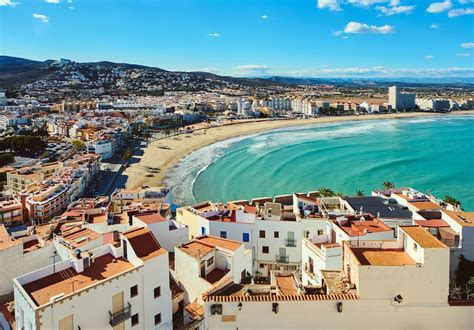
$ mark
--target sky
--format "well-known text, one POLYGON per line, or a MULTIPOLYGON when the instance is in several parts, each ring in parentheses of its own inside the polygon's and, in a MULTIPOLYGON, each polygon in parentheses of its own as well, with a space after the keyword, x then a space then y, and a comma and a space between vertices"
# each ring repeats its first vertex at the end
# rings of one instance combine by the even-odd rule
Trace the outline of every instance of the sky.
POLYGON ((169 70, 192 71, 207 71, 222 75, 245 76, 265 76, 274 75, 308 77, 474 77, 474 0, 190 0, 0 0, 0 54, 40 60, 66 58, 81 62, 101 61, 105 60, 154 66, 169 70))

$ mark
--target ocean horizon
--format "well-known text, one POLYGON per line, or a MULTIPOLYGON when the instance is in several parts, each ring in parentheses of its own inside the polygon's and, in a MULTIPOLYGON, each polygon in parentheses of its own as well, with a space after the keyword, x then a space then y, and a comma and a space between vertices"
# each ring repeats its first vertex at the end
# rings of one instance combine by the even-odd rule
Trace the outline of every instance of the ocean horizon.
POLYGON ((426 193, 431 193, 440 198, 449 195, 458 199, 465 210, 474 210, 474 196, 472 192, 474 185, 474 116, 453 116, 326 123, 284 128, 228 139, 202 148, 185 157, 167 176, 165 183, 171 187, 175 202, 183 205, 208 200, 225 202, 226 201, 318 190, 323 187, 352 196, 359 189, 369 196, 372 190, 381 188, 384 181, 391 181, 398 187, 412 187, 426 193))

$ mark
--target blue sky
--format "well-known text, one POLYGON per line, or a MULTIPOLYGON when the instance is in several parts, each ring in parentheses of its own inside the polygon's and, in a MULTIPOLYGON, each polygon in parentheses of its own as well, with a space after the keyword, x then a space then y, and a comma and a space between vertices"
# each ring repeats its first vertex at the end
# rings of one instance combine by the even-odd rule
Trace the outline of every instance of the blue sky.
POLYGON ((406 77, 423 76, 474 76, 474 0, 258 0, 0 0, 0 54, 40 60, 69 58, 80 62, 106 60, 156 66, 170 70, 200 70, 239 76, 273 75, 343 77, 400 76, 406 77))

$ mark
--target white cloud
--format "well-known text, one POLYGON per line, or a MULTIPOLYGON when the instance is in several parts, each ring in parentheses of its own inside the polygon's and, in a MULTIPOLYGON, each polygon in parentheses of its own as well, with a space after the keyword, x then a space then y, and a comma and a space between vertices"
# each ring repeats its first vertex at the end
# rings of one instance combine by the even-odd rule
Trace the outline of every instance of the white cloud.
POLYGON ((68 3, 71 4, 73 3, 73 0, 68 0, 68 3))
POLYGON ((472 53, 457 53, 456 56, 461 57, 468 57, 472 56, 472 53))
POLYGON ((343 36, 342 39, 346 39, 350 38, 346 35, 347 36, 343 36))
POLYGON ((391 7, 392 6, 396 6, 399 5, 400 1, 398 0, 348 0, 348 3, 358 6, 368 7, 374 5, 374 4, 389 3, 391 7))
POLYGON ((433 29, 439 29, 439 25, 437 24, 431 24, 430 28, 433 29))
POLYGON ((341 10, 340 1, 338 0, 318 0, 317 3, 317 7, 321 9, 328 9, 332 11, 339 11, 341 10))
POLYGON ((73 10, 74 10, 74 7, 72 6, 68 6, 68 9, 73 10))
POLYGON ((219 37, 222 36, 218 33, 209 33, 208 36, 211 37, 219 37))
POLYGON ((405 13, 407 14, 412 13, 416 6, 412 5, 408 6, 404 5, 406 6, 395 6, 391 7, 377 6, 376 9, 380 11, 383 14, 387 16, 391 16, 393 15, 405 13))
POLYGON ((380 26, 370 25, 364 23, 354 22, 349 22, 344 29, 345 34, 346 33, 378 33, 383 34, 392 33, 395 31, 393 26, 387 25, 380 26))
POLYGON ((335 31, 334 34, 335 36, 339 36, 344 32, 342 31, 335 31))
POLYGON ((459 46, 462 48, 471 49, 469 48, 474 48, 474 43, 470 42, 466 42, 464 43, 463 43, 459 46))
POLYGON ((431 3, 430 6, 425 10, 429 13, 440 13, 448 10, 451 9, 452 5, 452 2, 449 0, 447 0, 443 2, 439 2, 431 3))
POLYGON ((428 55, 424 56, 424 59, 429 60, 433 60, 434 58, 435 57, 431 55, 428 55))
POLYGON ((54 4, 59 4, 60 2, 60 0, 44 0, 44 2, 54 4))
POLYGON ((248 64, 246 65, 242 65, 235 67, 240 70, 255 71, 265 71, 270 69, 271 68, 266 65, 260 65, 252 64, 248 64))
POLYGON ((0 6, 6 6, 4 7, 8 6, 15 7, 18 3, 19 5, 19 3, 11 1, 12 0, 0 0, 0 6))
POLYGON ((450 17, 454 17, 466 15, 470 15, 474 14, 474 8, 461 8, 457 9, 453 9, 448 12, 448 16, 450 17))
POLYGON ((31 15, 33 16, 33 18, 37 19, 45 23, 48 23, 49 21, 49 17, 45 15, 41 14, 37 14, 35 13, 31 15))
POLYGON ((461 4, 467 4, 474 3, 474 0, 459 0, 457 1, 461 4))
POLYGON ((264 15, 260 17, 264 20, 268 19, 268 16, 266 15, 264 15))
POLYGON ((289 72, 271 72, 271 74, 280 75, 284 75, 304 77, 342 77, 356 77, 371 78, 378 77, 382 78, 411 77, 416 77, 420 78, 427 77, 474 77, 474 68, 470 67, 464 68, 455 67, 432 69, 417 69, 395 68, 386 68, 379 66, 364 68, 355 67, 345 68, 329 68, 313 70, 301 70, 289 72))

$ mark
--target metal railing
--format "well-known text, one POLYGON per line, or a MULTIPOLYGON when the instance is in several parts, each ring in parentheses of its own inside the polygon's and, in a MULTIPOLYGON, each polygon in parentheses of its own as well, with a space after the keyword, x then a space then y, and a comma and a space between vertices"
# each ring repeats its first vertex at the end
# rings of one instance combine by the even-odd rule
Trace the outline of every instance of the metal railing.
POLYGON ((286 256, 276 255, 276 262, 281 263, 288 263, 289 261, 289 257, 287 254, 286 256))
POLYGON ((128 302, 126 307, 114 313, 113 313, 109 311, 109 324, 113 327, 117 325, 122 323, 131 317, 131 304, 128 302))
POLYGON ((286 247, 296 247, 296 239, 286 239, 285 242, 286 247))

